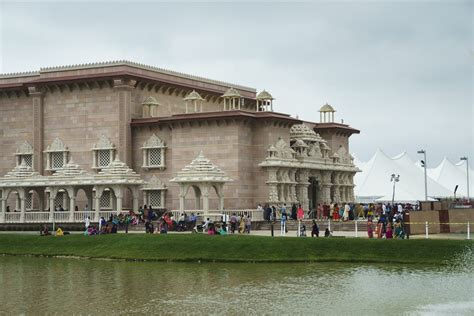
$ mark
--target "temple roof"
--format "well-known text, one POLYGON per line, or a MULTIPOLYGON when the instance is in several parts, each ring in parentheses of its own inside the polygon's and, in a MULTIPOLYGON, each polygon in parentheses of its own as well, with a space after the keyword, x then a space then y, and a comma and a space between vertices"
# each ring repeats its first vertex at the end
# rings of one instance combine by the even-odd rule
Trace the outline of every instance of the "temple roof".
POLYGON ((71 158, 71 160, 61 169, 56 171, 52 176, 55 177, 66 177, 84 175, 89 175, 82 169, 81 169, 79 165, 74 163, 71 158))
POLYGON ((143 102, 142 101, 142 105, 160 105, 156 99, 154 97, 150 96, 143 102))
POLYGON ((232 98, 235 97, 241 97, 240 93, 234 88, 230 87, 232 88, 230 88, 221 96, 224 97, 232 98))
POLYGON ((187 101, 188 100, 204 100, 204 98, 202 98, 200 94, 194 90, 188 94, 188 95, 183 99, 187 101))
POLYGON ((191 182, 227 182, 232 181, 225 173, 216 166, 208 159, 204 156, 202 150, 199 154, 192 162, 176 174, 178 175, 169 181, 174 182, 178 182, 182 183, 191 182))
POLYGON ((259 93, 258 94, 256 97, 257 100, 274 100, 274 99, 270 93, 265 90, 264 90, 259 93))
POLYGON ((3 177, 8 178, 13 178, 17 177, 19 178, 30 177, 34 177, 39 176, 39 173, 34 171, 32 167, 26 165, 24 161, 22 161, 22 163, 9 172, 3 177))
POLYGON ((320 112, 336 112, 335 110, 332 106, 327 103, 321 107, 319 111, 320 112))
POLYGON ((305 124, 301 124, 296 124, 291 127, 290 132, 290 139, 294 140, 299 139, 305 141, 315 142, 319 142, 322 141, 321 137, 315 132, 305 124))
POLYGON ((118 157, 117 156, 113 162, 112 162, 107 166, 103 168, 102 169, 99 173, 99 175, 136 175, 135 171, 134 171, 127 166, 124 162, 120 161, 118 157))

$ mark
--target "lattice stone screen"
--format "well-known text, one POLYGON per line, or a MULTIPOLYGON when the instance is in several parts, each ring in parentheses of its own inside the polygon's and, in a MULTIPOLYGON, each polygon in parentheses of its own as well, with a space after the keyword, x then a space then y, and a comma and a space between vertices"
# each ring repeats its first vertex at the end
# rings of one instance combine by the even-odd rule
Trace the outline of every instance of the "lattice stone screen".
POLYGON ((32 167, 32 155, 21 155, 20 158, 20 164, 22 160, 23 162, 24 160, 25 165, 30 166, 28 167, 32 167))
POLYGON ((97 153, 97 161, 98 167, 105 167, 109 165, 111 161, 110 160, 111 155, 110 150, 98 150, 97 153))
POLYGON ((64 156, 63 152, 52 152, 51 155, 51 168, 54 169, 58 169, 63 168, 64 164, 64 156))
POLYGON ((61 205, 64 209, 63 200, 63 199, 65 192, 58 192, 56 196, 54 201, 54 205, 55 209, 60 207, 61 205))
POLYGON ((158 191, 148 191, 148 196, 149 204, 153 207, 157 208, 162 207, 162 196, 161 191, 157 190, 158 191))
POLYGON ((100 199, 100 207, 106 209, 111 208, 111 192, 109 191, 104 191, 100 199))
POLYGON ((162 165, 162 161, 161 148, 151 148, 153 149, 149 149, 149 165, 152 166, 160 166, 162 165))
POLYGON ((28 193, 25 197, 25 207, 27 210, 31 210, 32 208, 32 193, 28 193))

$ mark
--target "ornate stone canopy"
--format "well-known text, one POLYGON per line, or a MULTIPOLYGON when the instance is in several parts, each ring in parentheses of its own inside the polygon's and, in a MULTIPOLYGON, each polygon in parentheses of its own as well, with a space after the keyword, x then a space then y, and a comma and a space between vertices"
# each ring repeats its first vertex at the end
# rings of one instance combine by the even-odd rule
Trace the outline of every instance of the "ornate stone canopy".
POLYGON ((222 96, 224 98, 240 98, 241 96, 239 92, 234 88, 230 87, 222 96))
POLYGON ((155 134, 153 133, 148 139, 148 140, 144 142, 142 149, 159 148, 165 148, 166 146, 164 142, 155 134))
POLYGON ((155 98, 151 96, 147 97, 142 103, 142 105, 155 106, 155 105, 158 106, 160 105, 156 99, 157 98, 155 98))
POLYGON ((257 100, 274 100, 274 99, 271 94, 264 89, 264 90, 259 93, 256 97, 257 100))
POLYGON ((327 103, 321 107, 319 111, 320 112, 336 112, 336 111, 332 106, 327 103))
MULTIPOLYGON (((73 221, 76 195, 79 189, 84 189, 89 200, 89 205, 92 205, 92 199, 94 199, 95 209, 93 216, 97 222, 100 210, 100 199, 104 190, 109 188, 113 190, 116 201, 116 212, 122 212, 122 205, 123 191, 127 188, 131 190, 133 199, 133 209, 138 211, 138 188, 146 183, 138 175, 124 163, 117 158, 111 163, 97 174, 89 174, 72 161, 70 161, 62 168, 52 175, 48 176, 41 175, 23 162, 5 175, 4 177, 0 177, 0 199, 1 203, 0 222, 4 221, 4 211, 8 197, 11 192, 17 192, 21 201, 21 221, 24 220, 25 208, 25 198, 28 192, 32 190, 37 192, 42 201, 44 193, 48 193, 49 199, 49 211, 52 215, 54 211, 54 200, 59 191, 64 190, 67 194, 70 202, 69 205, 70 216, 69 221, 73 221)), ((49 216, 51 221, 53 216, 49 216)))
POLYGON ((179 172, 178 171, 177 176, 170 180, 171 182, 184 183, 188 183, 192 182, 197 183, 203 182, 214 183, 223 183, 233 181, 228 177, 227 177, 223 171, 216 166, 208 159, 204 156, 202 150, 197 157, 190 164, 185 167, 179 172))
POLYGON ((68 149, 66 145, 58 138, 55 138, 53 142, 47 147, 46 152, 61 152, 68 151, 68 149))
POLYGON ((219 209, 223 210, 224 206, 223 186, 227 182, 233 181, 226 174, 205 157, 201 151, 197 157, 188 165, 181 170, 170 182, 174 182, 180 184, 180 210, 185 210, 185 197, 190 187, 194 187, 196 202, 195 209, 200 211, 201 207, 200 199, 203 198, 203 206, 202 208, 205 212, 209 210, 209 193, 212 188, 214 188, 219 199, 219 209))
POLYGON ((93 150, 110 149, 114 149, 115 147, 113 143, 111 141, 106 135, 102 134, 100 137, 98 142, 94 145, 93 150))
POLYGON ((194 90, 188 94, 183 100, 188 101, 197 100, 201 101, 205 100, 205 99, 201 97, 199 93, 194 90))
POLYGON ((33 148, 29 142, 27 141, 25 141, 19 145, 15 154, 16 155, 29 155, 33 154, 33 148))

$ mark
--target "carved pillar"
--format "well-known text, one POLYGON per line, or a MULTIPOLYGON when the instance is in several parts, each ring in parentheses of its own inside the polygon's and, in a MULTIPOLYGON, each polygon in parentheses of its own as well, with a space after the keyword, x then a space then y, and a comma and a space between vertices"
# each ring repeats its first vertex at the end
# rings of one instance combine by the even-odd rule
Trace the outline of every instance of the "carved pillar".
POLYGON ((332 185, 331 180, 331 174, 333 174, 329 171, 326 171, 322 172, 322 181, 321 185, 322 189, 322 202, 326 204, 330 204, 332 202, 331 199, 331 189, 332 185))
POLYGON ((25 222, 25 210, 26 212, 25 200, 26 196, 25 191, 24 189, 21 189, 22 193, 21 192, 19 197, 20 199, 20 213, 21 211, 20 218, 20 222, 23 223, 25 222))
POLYGON ((44 94, 36 87, 28 87, 29 95, 32 99, 33 119, 32 129, 34 153, 33 158, 33 168, 42 175, 44 175, 43 154, 43 141, 44 137, 43 130, 43 112, 44 114, 43 106, 44 102, 43 101, 44 94))
POLYGON ((272 203, 278 203, 279 201, 278 187, 277 174, 277 170, 279 169, 271 167, 273 168, 267 168, 268 176, 268 181, 265 183, 268 185, 269 193, 269 202, 272 203))
POLYGON ((76 197, 75 196, 71 196, 69 199, 69 222, 74 222, 74 214, 76 197))
POLYGON ((100 219, 100 199, 103 193, 103 188, 99 186, 94 186, 95 191, 94 200, 94 207, 95 217, 94 215, 95 221, 99 221, 100 219))
POLYGON ((202 187, 201 190, 203 198, 203 210, 205 211, 209 211, 209 186, 205 185, 207 186, 202 187))
POLYGON ((139 206, 139 192, 138 187, 133 187, 132 190, 132 201, 133 199, 132 205, 132 209, 134 212, 138 212, 139 206))
POLYGON ((186 193, 185 189, 186 189, 184 184, 180 184, 179 202, 179 205, 180 211, 184 211, 185 205, 185 193, 186 193))
POLYGON ((5 221, 6 204, 7 200, 6 202, 6 195, 4 198, 2 195, 1 204, 0 221, 0 223, 4 223, 5 221))
POLYGON ((49 193, 49 221, 52 222, 54 221, 55 201, 55 198, 57 194, 57 189, 55 188, 50 188, 48 189, 49 193))
POLYGON ((117 94, 119 121, 119 128, 118 133, 119 137, 117 150, 119 159, 124 162, 129 166, 132 166, 131 133, 131 128, 130 124, 131 120, 132 104, 132 90, 135 89, 136 80, 118 79, 114 81, 114 89, 117 94))
POLYGON ((298 198, 299 202, 303 208, 303 209, 308 210, 309 208, 308 188, 310 184, 309 179, 309 170, 304 169, 299 171, 297 179, 298 181, 297 187, 298 187, 299 196, 298 198))

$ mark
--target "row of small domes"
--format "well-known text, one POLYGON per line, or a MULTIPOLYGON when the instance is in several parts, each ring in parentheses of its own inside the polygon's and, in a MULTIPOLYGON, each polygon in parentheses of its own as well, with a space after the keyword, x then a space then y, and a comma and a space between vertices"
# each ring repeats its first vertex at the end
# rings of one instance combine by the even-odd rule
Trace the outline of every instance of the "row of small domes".
MULTIPOLYGON (((224 98, 240 98, 241 96, 239 92, 234 88, 230 87, 222 96, 224 98)), ((189 101, 196 100, 202 101, 204 100, 199 93, 194 90, 188 94, 183 100, 189 101)), ((264 89, 264 90, 257 94, 256 99, 259 100, 275 100, 270 93, 264 89)), ((154 97, 150 96, 141 104, 146 105, 159 105, 158 101, 154 97)), ((319 112, 336 112, 334 108, 327 103, 320 108, 319 112)))

